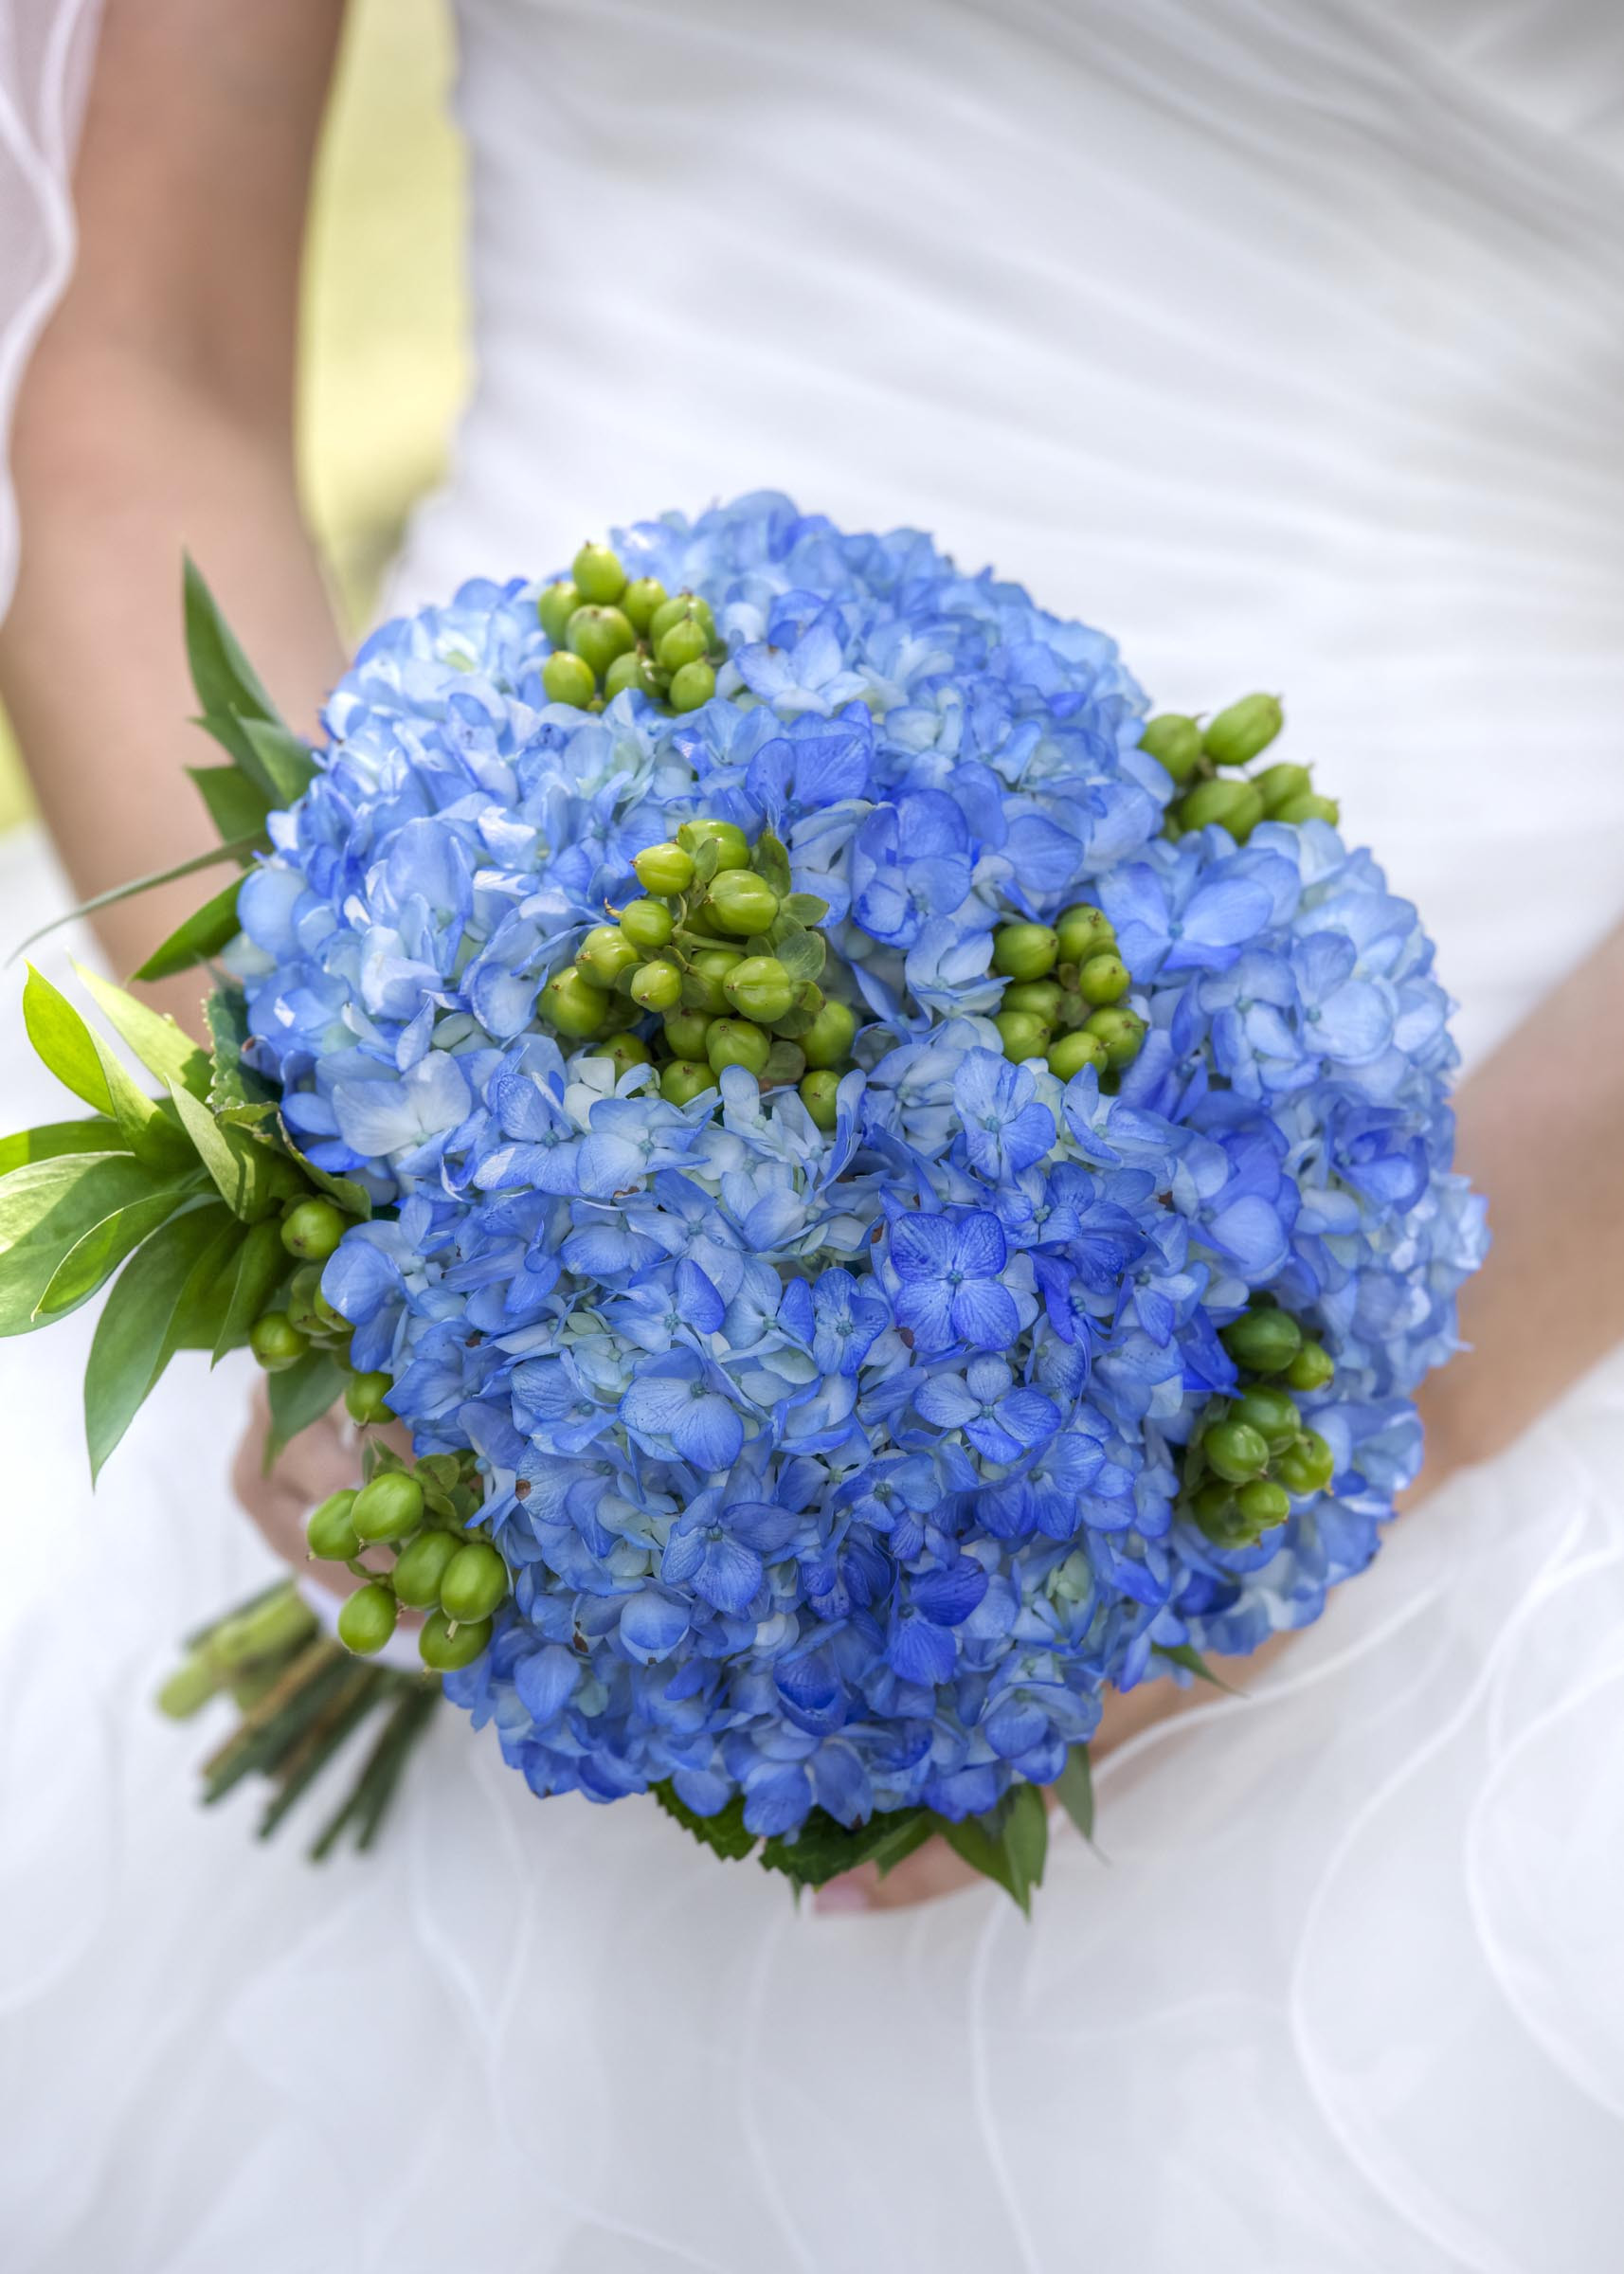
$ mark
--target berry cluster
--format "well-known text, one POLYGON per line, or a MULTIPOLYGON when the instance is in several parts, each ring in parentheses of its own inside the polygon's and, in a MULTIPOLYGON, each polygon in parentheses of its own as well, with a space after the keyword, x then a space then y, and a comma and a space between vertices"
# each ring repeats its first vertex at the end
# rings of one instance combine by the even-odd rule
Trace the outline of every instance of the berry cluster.
POLYGON ((315 1508, 307 1524, 307 1543, 314 1558, 345 1564, 364 1583, 346 1599, 338 1618, 338 1636, 350 1651, 366 1656, 382 1649, 393 1633, 401 1609, 426 1613, 418 1646, 425 1667, 440 1673, 471 1665, 491 1639, 493 1615, 511 1591, 507 1563, 485 1531, 469 1529, 483 1496, 473 1454, 437 1453, 408 1465, 378 1444, 368 1447, 363 1486, 335 1492, 315 1508), (393 1550, 394 1561, 387 1571, 375 1571, 362 1558, 378 1547, 393 1550))
POLYGON ((1249 1547, 1290 1515, 1291 1497, 1321 1492, 1330 1485, 1336 1464, 1331 1448, 1323 1435, 1306 1425, 1292 1392, 1308 1395, 1326 1389, 1333 1380, 1334 1363, 1321 1342, 1306 1337, 1296 1319, 1270 1300, 1262 1299, 1220 1332, 1220 1339, 1243 1376, 1235 1397, 1214 1402, 1187 1449, 1183 1471, 1184 1503, 1199 1527, 1216 1546, 1232 1551, 1249 1547))
POLYGON ((1163 713, 1146 721, 1140 743, 1165 769, 1183 793, 1168 812, 1167 833, 1174 837, 1218 823, 1241 844, 1263 820, 1297 824, 1316 820, 1335 825, 1341 817, 1337 803, 1313 791, 1309 768, 1291 763, 1275 763, 1254 776, 1239 772, 1277 739, 1285 720, 1278 697, 1254 693, 1218 713, 1203 729, 1196 718, 1177 713, 1163 713))
POLYGON ((617 554, 610 547, 587 542, 575 556, 569 575, 544 587, 536 601, 540 623, 555 652, 542 664, 541 677, 550 700, 595 712, 623 691, 632 688, 678 713, 696 710, 715 694, 715 666, 725 654, 708 602, 688 590, 670 595, 656 577, 629 579, 617 554))
POLYGON ((725 1068, 739 1065, 767 1087, 795 1083, 813 1121, 822 1131, 834 1128, 839 1073, 848 1062, 857 1021, 851 1005, 822 992, 828 947, 819 926, 829 911, 823 899, 792 890, 788 854, 771 831, 761 831, 753 846, 735 823, 704 818, 680 824, 676 839, 644 848, 631 864, 644 892, 586 934, 574 962, 554 975, 541 995, 541 1014, 558 1034, 575 1044, 600 1038, 619 1075, 634 1065, 656 1065, 662 1097, 682 1107, 714 1087, 725 1068), (640 1034, 630 1029, 652 1016, 661 1023, 640 1034))
POLYGON ((994 933, 992 968, 1008 980, 995 1020, 1006 1057, 1017 1063, 1042 1056, 1057 1078, 1068 1081, 1090 1066, 1105 1080, 1128 1066, 1139 1054, 1146 1032, 1146 1020, 1122 1003, 1131 985, 1130 974, 1117 952, 1114 927, 1098 907, 1081 902, 1061 911, 1054 927, 1025 921, 1007 924, 994 933))
POLYGON ((381 1371, 356 1371, 348 1365, 351 1325, 321 1296, 320 1280, 323 1266, 337 1248, 350 1220, 331 1200, 308 1195, 286 1203, 280 1227, 280 1247, 296 1261, 291 1273, 275 1290, 250 1329, 249 1345, 258 1363, 268 1374, 289 1371, 314 1349, 325 1351, 346 1371, 344 1400, 351 1418, 362 1426, 394 1418, 385 1400, 393 1378, 381 1371))

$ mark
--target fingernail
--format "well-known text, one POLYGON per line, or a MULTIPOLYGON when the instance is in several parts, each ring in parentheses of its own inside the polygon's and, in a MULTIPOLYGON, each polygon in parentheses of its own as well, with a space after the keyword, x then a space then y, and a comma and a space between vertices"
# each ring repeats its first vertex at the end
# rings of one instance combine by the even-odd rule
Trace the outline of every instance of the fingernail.
POLYGON ((848 1915, 867 1911, 871 1906, 869 1891, 862 1885, 848 1877, 833 1880, 814 1892, 813 1908, 817 1914, 827 1916, 848 1915))

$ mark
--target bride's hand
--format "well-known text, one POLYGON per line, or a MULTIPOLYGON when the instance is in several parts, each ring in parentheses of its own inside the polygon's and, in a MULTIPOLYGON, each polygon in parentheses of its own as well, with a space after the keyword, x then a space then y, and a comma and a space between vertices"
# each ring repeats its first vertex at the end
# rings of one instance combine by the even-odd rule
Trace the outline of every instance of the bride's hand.
MULTIPOLYGON (((311 1509, 332 1493, 361 1482, 360 1435, 337 1408, 292 1439, 266 1474, 264 1453, 269 1426, 268 1399, 262 1383, 256 1388, 249 1420, 239 1444, 232 1471, 233 1490, 273 1551, 298 1570, 306 1572, 335 1596, 349 1595, 360 1582, 343 1565, 308 1559, 304 1527, 311 1509)), ((376 1434, 394 1450, 409 1455, 411 1440, 403 1427, 393 1425, 376 1434)))

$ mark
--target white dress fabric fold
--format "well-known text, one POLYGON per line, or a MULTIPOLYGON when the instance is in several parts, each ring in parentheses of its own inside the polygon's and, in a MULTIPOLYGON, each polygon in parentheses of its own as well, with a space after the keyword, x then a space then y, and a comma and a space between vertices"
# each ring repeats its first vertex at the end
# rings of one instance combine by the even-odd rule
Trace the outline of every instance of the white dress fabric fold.
MULTIPOLYGON (((1613 2274, 1624 2225, 1624 1361, 1610 1361, 1506 1457, 1468 1472, 1396 1525, 1378 1561, 1244 1697, 1216 1697, 1100 1764, 1098 1853, 1061 1827, 1031 1926, 990 1886, 906 1916, 817 1919, 753 1866, 717 1866, 646 1803, 541 1802, 447 1711, 375 1852, 311 1868, 292 1825, 258 1849, 248 1802, 197 1812, 188 1776, 208 1737, 150 1712, 174 1633, 266 1571, 224 1481, 244 1372, 174 1368, 90 1500, 78 1434, 84 1315, 6 1350, 0 1432, 9 1546, 0 1631, 0 2229, 27 2274, 526 2269, 526 2274, 1613 2274)), ((464 0, 460 107, 471 143, 478 377, 447 489, 419 517, 394 584, 398 602, 440 596, 462 575, 550 572, 612 521, 771 484, 853 526, 914 522, 1112 632, 1162 705, 1212 708, 1254 685, 1284 689, 1290 743, 1428 917, 1470 1056, 1482 1055, 1616 920, 1624 894, 1623 32, 1604 0, 1475 9, 1456 0, 828 1, 464 0)), ((61 900, 37 839, 0 844, 0 901, 17 936, 61 900)), ((12 990, 0 1046, 9 1125, 63 1110, 27 1055, 12 990)))

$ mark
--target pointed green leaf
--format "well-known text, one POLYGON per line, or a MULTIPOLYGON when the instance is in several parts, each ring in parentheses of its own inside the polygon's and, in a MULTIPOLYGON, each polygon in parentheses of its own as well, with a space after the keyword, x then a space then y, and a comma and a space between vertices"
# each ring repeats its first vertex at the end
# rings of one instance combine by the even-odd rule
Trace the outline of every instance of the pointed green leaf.
POLYGON ((1070 1819, 1086 1841, 1093 1842, 1094 1802, 1090 1755, 1087 1745, 1079 1743, 1071 1747, 1062 1772, 1054 1788, 1056 1798, 1070 1819))
POLYGON ((0 1139, 0 1178, 25 1164, 70 1155, 121 1152, 127 1150, 115 1124, 99 1115, 90 1119, 46 1124, 0 1139))
POLYGON ((253 1322, 270 1306, 272 1296, 292 1267, 292 1259, 281 1244, 280 1221, 268 1220, 251 1225, 236 1257, 225 1311, 214 1342, 212 1363, 216 1363, 228 1350, 245 1345, 253 1322))
POLYGON ((76 964, 75 971, 105 1017, 138 1060, 166 1085, 178 1081, 198 1098, 207 1095, 210 1075, 208 1055, 197 1046, 171 1017, 157 1012, 89 968, 76 964))
POLYGON ((719 847, 715 839, 707 837, 702 841, 694 856, 695 887, 702 888, 710 884, 716 874, 719 864, 719 847))
POLYGON ((823 969, 826 954, 825 943, 821 934, 808 930, 792 919, 782 917, 773 926, 770 952, 778 958, 792 980, 799 982, 816 981, 823 969))
POLYGON ((751 856, 751 867, 782 899, 791 891, 791 872, 787 853, 781 839, 770 830, 764 829, 758 838, 751 856))
POLYGON ((723 1860, 741 1860, 755 1847, 757 1836, 744 1828, 742 1800, 736 1794, 718 1814, 702 1817, 681 1801, 668 1782, 661 1782, 650 1788, 659 1807, 723 1860))
POLYGON ((228 1216, 195 1261, 176 1308, 170 1337, 170 1351, 184 1350, 212 1351, 226 1320, 239 1253, 247 1236, 247 1227, 228 1216))
POLYGON ((280 722, 272 724, 245 718, 241 721, 243 730, 280 808, 291 807, 302 794, 317 770, 316 760, 308 745, 280 722))
POLYGON ((126 1151, 63 1155, 16 1168, 0 1181, 0 1337, 25 1333, 43 1323, 35 1313, 58 1269, 81 1240, 106 1218, 154 1195, 164 1182, 126 1151))
POLYGON ((875 1815, 867 1823, 849 1830, 820 1808, 815 1808, 794 1838, 776 1836, 767 1840, 759 1859, 764 1868, 785 1872, 800 1886, 819 1886, 870 1861, 877 1864, 882 1873, 893 1868, 933 1833, 934 1821, 927 1810, 911 1808, 875 1815))
POLYGON ((215 988, 205 1004, 205 1014, 213 1043, 213 1063, 207 1102, 217 1115, 230 1114, 237 1119, 262 1118, 273 1111, 280 1093, 275 1085, 244 1062, 243 1055, 248 1035, 245 998, 240 986, 215 988))
POLYGON ((1212 1670, 1201 1654, 1188 1644, 1176 1646, 1156 1646, 1159 1654, 1188 1671, 1197 1679, 1231 1695, 1242 1694, 1212 1670))
POLYGON ((263 836, 266 820, 273 807, 271 795, 236 765, 187 767, 222 841, 229 841, 263 836))
POLYGON ((992 1812, 959 1822, 942 1822, 941 1831, 954 1850, 973 1868, 1003 1887, 1029 1916, 1032 1891, 1041 1879, 1047 1848, 1047 1815, 1041 1794, 1032 1785, 1015 1785, 992 1812))
POLYGON ((134 973, 135 979, 148 983, 170 977, 220 954, 242 929, 236 913, 241 878, 235 878, 171 932, 134 973))
POLYGON ((94 1481, 167 1365, 173 1349, 172 1331, 194 1268, 231 1218, 220 1202, 210 1202, 171 1218, 126 1261, 99 1320, 86 1370, 84 1389, 86 1432, 94 1481))
POLYGON ((162 1173, 173 1174, 190 1164, 190 1147, 171 1117, 135 1083, 109 1044, 93 1033, 93 1040, 106 1081, 118 1130, 132 1152, 162 1173))
POLYGON ((811 928, 822 922, 829 912, 829 903, 817 895, 804 893, 789 893, 781 901, 780 914, 811 928))
POLYGON ((35 1052, 58 1079, 97 1111, 113 1119, 114 1110, 105 1072, 92 1033, 79 1012, 56 987, 30 965, 27 968, 23 1002, 26 1028, 35 1052))
POLYGON ((166 1185, 104 1218, 81 1237, 63 1259, 41 1296, 35 1311, 36 1324, 44 1325, 71 1311, 92 1295, 146 1238, 198 1192, 196 1179, 166 1185))
POLYGON ((280 723, 279 713, 225 619, 208 585, 189 554, 183 565, 183 600, 186 643, 192 682, 204 711, 280 723))
POLYGON ((283 1121, 279 1126, 288 1153, 305 1176, 348 1213, 363 1220, 370 1218, 372 1212, 372 1200, 365 1186, 355 1179, 332 1174, 316 1166, 299 1149, 283 1121))
POLYGON ((267 1471, 291 1439, 324 1415, 340 1397, 346 1377, 345 1370, 329 1352, 313 1349, 288 1369, 266 1377, 271 1420, 264 1455, 267 1471))
POLYGON ((775 1039, 770 1045, 761 1078, 769 1083, 781 1085, 799 1081, 805 1069, 803 1055, 790 1039, 775 1039))
POLYGON ((94 914, 101 909, 225 861, 244 857, 263 848, 263 838, 253 838, 223 844, 159 872, 153 872, 109 890, 56 916, 35 929, 7 958, 8 964, 42 938, 67 923, 94 914))

